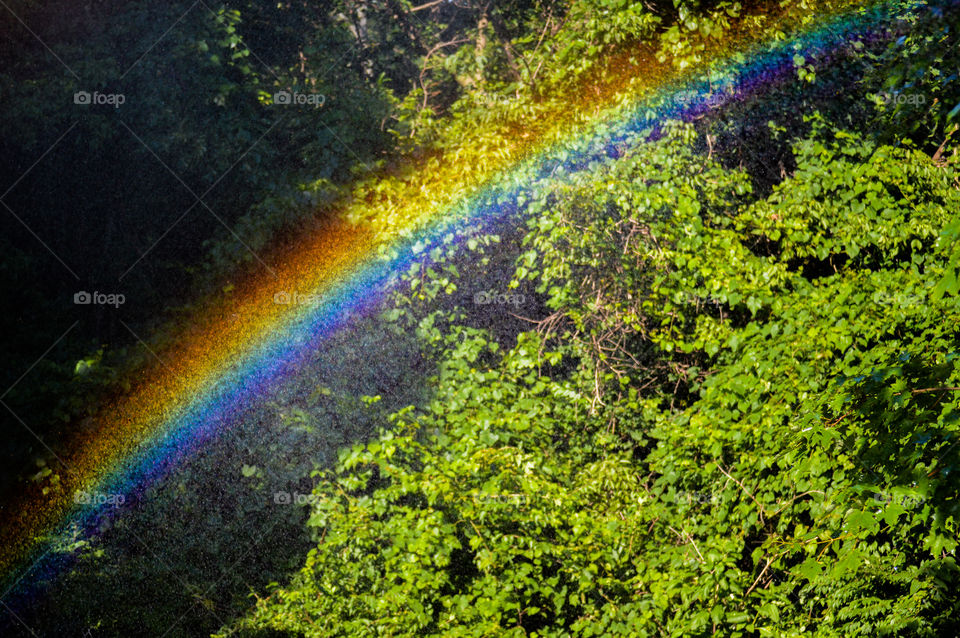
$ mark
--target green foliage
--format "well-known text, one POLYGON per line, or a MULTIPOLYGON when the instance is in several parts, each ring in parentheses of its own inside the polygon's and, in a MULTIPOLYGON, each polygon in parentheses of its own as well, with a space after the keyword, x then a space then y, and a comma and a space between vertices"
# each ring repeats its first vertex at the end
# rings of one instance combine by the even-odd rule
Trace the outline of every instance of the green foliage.
POLYGON ((906 134, 933 149, 941 147, 938 157, 953 157, 957 151, 955 134, 960 121, 960 50, 958 39, 959 18, 953 3, 946 1, 907 2, 899 18, 899 36, 884 50, 867 58, 872 68, 867 78, 877 86, 878 113, 875 124, 886 138, 892 133, 906 134))
MULTIPOLYGON (((727 38, 807 21, 841 3, 801 3, 783 24, 736 3, 652 2, 413 3, 234 3, 191 18, 129 78, 145 105, 128 122, 190 182, 210 183, 245 153, 216 203, 229 205, 231 233, 198 233, 203 260, 173 254, 167 264, 229 294, 220 278, 277 241, 312 227, 347 200, 346 216, 390 237, 453 201, 496 207, 516 228, 463 228, 417 254, 380 317, 361 319, 306 359, 212 451, 153 487, 134 511, 104 523, 93 540, 66 533, 54 549, 77 560, 39 615, 48 634, 93 627, 112 635, 166 631, 171 615, 189 617, 174 633, 197 636, 242 610, 242 594, 275 580, 248 615, 223 627, 220 635, 694 636, 947 635, 957 632, 958 400, 957 327, 960 323, 960 183, 949 128, 956 121, 955 17, 944 3, 890 3, 894 39, 855 43, 832 58, 816 50, 783 54, 797 73, 762 95, 714 109, 691 122, 664 122, 606 145, 557 150, 558 167, 546 177, 532 168, 508 177, 526 187, 520 198, 488 197, 476 186, 524 153, 528 138, 566 134, 586 119, 580 108, 617 85, 625 68, 662 72, 697 69, 727 38), (289 110, 275 122, 277 89, 322 92, 330 99, 321 109, 289 110), (474 295, 490 290, 523 296, 523 308, 480 306, 474 295), (300 530, 309 531, 281 544, 272 536, 245 555, 250 530, 300 530), (88 605, 89 591, 105 589, 123 614, 88 605), (275 493, 312 490, 300 507, 278 507, 275 493), (867 96, 908 95, 920 87, 929 101, 876 100, 867 96), (166 72, 179 86, 152 81, 166 72)), ((125 391, 118 370, 136 368, 147 354, 97 345, 78 349, 68 365, 40 364, 49 381, 18 403, 35 408, 67 395, 55 415, 65 423, 92 412, 98 390, 125 391)), ((45 142, 28 121, 67 125, 62 111, 35 96, 78 88, 59 69, 23 84, 47 54, 37 48, 0 78, 15 99, 4 144, 36 157, 45 142)), ((126 19, 149 32, 184 7, 128 4, 104 31, 127 43, 126 19)), ((179 203, 154 172, 130 166, 123 154, 115 165, 166 208, 179 203)), ((106 84, 116 43, 106 36, 89 43, 83 73, 106 84)), ((93 150, 117 143, 107 115, 95 112, 81 123, 93 150)), ((56 491, 60 480, 51 458, 31 453, 27 479, 56 491)), ((12 245, 2 270, 14 280, 33 259, 12 245)), ((715 67, 702 77, 718 95, 734 95, 742 77, 714 86, 715 67)), ((79 48, 79 32, 59 33, 64 56, 79 48)))
MULTIPOLYGON (((506 352, 481 331, 451 323, 433 335, 441 360, 431 404, 399 411, 377 441, 342 452, 335 471, 320 477, 311 518, 317 544, 294 581, 260 599, 252 614, 221 634, 253 635, 269 630, 296 635, 806 635, 944 634, 956 629, 956 560, 959 368, 956 354, 960 308, 956 296, 931 294, 951 262, 951 251, 936 240, 960 208, 955 172, 919 152, 887 146, 817 120, 810 133, 792 145, 797 170, 763 198, 752 195, 748 177, 696 152, 697 131, 673 124, 659 140, 632 140, 625 155, 577 174, 552 178, 525 207, 528 234, 516 262, 516 282, 534 279, 548 309, 540 331, 521 334, 506 352)), ((450 273, 436 271, 418 283, 444 295, 450 273)))

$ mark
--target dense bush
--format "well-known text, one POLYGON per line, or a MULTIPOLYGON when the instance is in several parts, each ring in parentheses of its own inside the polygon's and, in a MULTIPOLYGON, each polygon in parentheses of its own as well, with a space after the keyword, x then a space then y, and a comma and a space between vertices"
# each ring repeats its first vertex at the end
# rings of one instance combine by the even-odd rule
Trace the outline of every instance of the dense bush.
POLYGON ((343 453, 335 473, 319 483, 310 523, 319 542, 294 582, 259 601, 255 613, 234 631, 272 628, 298 635, 568 635, 755 635, 947 634, 956 629, 956 586, 957 432, 956 298, 931 294, 950 262, 939 233, 960 208, 955 169, 941 168, 920 152, 882 147, 858 134, 821 124, 793 145, 797 170, 765 199, 749 198, 749 179, 691 151, 695 130, 679 125, 664 139, 638 146, 624 157, 546 186, 526 209, 530 231, 515 275, 537 280, 551 314, 503 355, 481 330, 454 327, 439 341, 441 366, 434 400, 422 410, 401 410, 378 440, 343 453))

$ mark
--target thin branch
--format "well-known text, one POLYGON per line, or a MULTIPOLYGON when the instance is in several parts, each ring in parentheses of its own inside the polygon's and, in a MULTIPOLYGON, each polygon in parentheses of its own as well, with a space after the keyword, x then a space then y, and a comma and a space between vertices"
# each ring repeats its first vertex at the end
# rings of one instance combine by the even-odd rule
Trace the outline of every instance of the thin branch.
POLYGON ((431 8, 432 7, 445 2, 447 0, 435 0, 416 7, 412 7, 409 11, 411 13, 431 8))
POLYGON ((428 69, 428 62, 430 57, 439 50, 445 47, 461 44, 469 41, 469 38, 459 38, 454 40, 438 44, 433 47, 426 53, 418 80, 424 93, 421 110, 426 109, 429 96, 425 82, 424 77, 428 69))
POLYGON ((674 529, 668 525, 668 529, 669 529, 682 538, 685 536, 693 547, 699 558, 702 564, 706 562, 699 550, 694 540, 690 535, 685 529, 681 527, 682 532, 683 530, 683 535, 682 535, 674 529))
MULTIPOLYGON (((911 394, 917 394, 940 391, 960 391, 960 387, 936 387, 932 388, 916 389, 910 391, 911 394)), ((903 391, 895 393, 895 396, 903 394, 903 391)))
POLYGON ((746 598, 754 589, 759 583, 762 578, 772 563, 774 558, 768 559, 766 564, 761 572, 753 583, 744 594, 743 597, 746 598))
POLYGON ((764 520, 766 516, 766 512, 764 507, 746 487, 738 480, 725 471, 719 462, 719 461, 714 460, 717 467, 722 473, 737 484, 743 491, 749 495, 751 499, 755 502, 760 510, 761 520, 764 520))

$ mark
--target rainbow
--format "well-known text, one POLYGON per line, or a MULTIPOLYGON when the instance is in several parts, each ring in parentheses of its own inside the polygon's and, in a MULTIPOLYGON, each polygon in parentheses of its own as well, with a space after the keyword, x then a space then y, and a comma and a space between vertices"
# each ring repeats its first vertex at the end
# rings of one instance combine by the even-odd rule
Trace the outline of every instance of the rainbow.
POLYGON ((48 552, 51 539, 71 526, 90 531, 104 513, 101 506, 74 502, 75 490, 132 494, 161 479, 193 452, 216 437, 282 377, 296 373, 304 354, 343 325, 351 314, 374 308, 410 264, 429 261, 430 249, 458 242, 472 229, 509 222, 523 196, 554 175, 579 171, 595 160, 618 156, 624 144, 639 143, 646 132, 668 118, 689 119, 723 104, 760 92, 794 73, 793 55, 807 53, 825 54, 883 30, 886 4, 852 3, 830 15, 820 15, 805 26, 796 16, 776 18, 797 31, 790 37, 750 42, 749 34, 719 42, 707 57, 716 66, 709 80, 683 76, 653 62, 644 78, 621 77, 613 88, 589 103, 595 114, 577 128, 557 119, 553 137, 525 150, 522 158, 501 166, 478 185, 456 183, 446 198, 423 214, 400 222, 387 236, 364 223, 334 222, 307 238, 276 267, 276 276, 255 278, 227 302, 217 303, 194 323, 195 328, 159 358, 163 361, 132 380, 135 390, 104 409, 94 432, 78 435, 58 457, 66 468, 63 493, 36 507, 40 495, 29 494, 3 508, 4 521, 0 533, 0 566, 6 594, 26 588, 39 573, 47 575, 56 567, 48 552), (736 88, 716 96, 710 89, 718 84, 736 88))

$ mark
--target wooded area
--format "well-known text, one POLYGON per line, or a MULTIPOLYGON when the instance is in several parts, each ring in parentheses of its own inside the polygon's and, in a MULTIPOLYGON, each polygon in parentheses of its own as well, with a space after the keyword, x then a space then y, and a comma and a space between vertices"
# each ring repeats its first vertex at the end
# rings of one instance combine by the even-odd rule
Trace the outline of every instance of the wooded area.
POLYGON ((960 477, 960 6, 953 0, 804 0, 793 4, 668 0, 378 0, 181 2, 4 0, 0 9, 0 239, 4 334, 2 484, 3 535, 43 549, 5 567, 0 632, 6 636, 947 636, 960 634, 957 555, 960 477), (316 264, 305 238, 361 237, 356 264, 388 263, 394 278, 347 310, 229 418, 214 414, 216 435, 177 449, 154 479, 123 493, 85 493, 98 514, 27 534, 28 509, 75 497, 70 465, 78 441, 97 449, 116 406, 150 388, 150 370, 188 370, 171 357, 180 345, 228 330, 251 292, 269 290, 277 305, 318 303, 333 293, 271 285, 284 264, 316 264))

